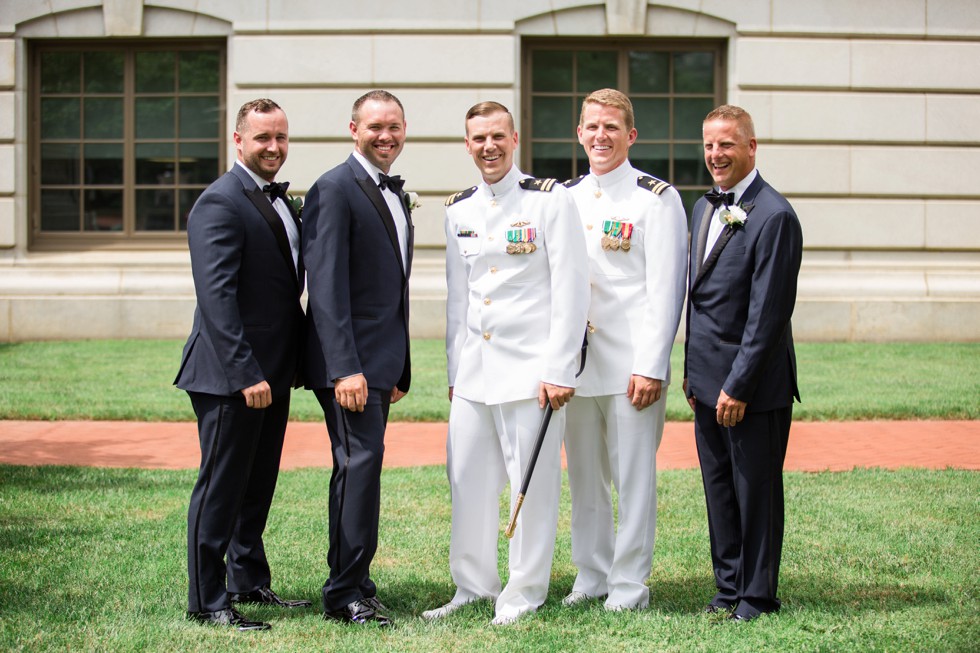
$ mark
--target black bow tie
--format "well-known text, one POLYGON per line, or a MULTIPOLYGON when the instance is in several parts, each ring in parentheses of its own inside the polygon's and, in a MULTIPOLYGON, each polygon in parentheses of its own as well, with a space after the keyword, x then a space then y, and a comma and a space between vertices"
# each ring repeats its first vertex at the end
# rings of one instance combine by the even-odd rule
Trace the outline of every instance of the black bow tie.
POLYGON ((269 183, 262 188, 263 192, 269 194, 270 201, 274 202, 278 198, 286 199, 286 192, 289 186, 289 182, 284 182, 280 183, 276 182, 269 183))
POLYGON ((389 176, 383 173, 379 173, 379 186, 381 190, 389 188, 397 194, 401 192, 405 182, 399 175, 389 176))
POLYGON ((712 205, 716 209, 723 203, 727 207, 734 203, 734 192, 719 192, 713 189, 703 195, 712 205))

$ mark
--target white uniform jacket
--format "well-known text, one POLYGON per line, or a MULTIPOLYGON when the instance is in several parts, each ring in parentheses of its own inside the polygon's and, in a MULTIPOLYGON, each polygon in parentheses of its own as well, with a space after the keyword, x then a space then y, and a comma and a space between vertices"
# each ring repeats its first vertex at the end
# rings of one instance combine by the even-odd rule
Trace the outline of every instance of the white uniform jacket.
POLYGON ((585 330, 589 291, 584 238, 575 206, 568 191, 552 179, 532 179, 514 167, 500 182, 490 185, 484 183, 451 196, 446 202, 447 338, 448 383, 461 398, 491 405, 537 397, 541 382, 575 388, 581 345, 585 330))
POLYGON ((597 178, 593 173, 565 182, 574 197, 583 224, 590 264, 591 300, 589 312, 590 325, 588 359, 576 392, 579 396, 601 396, 626 393, 632 373, 669 382, 670 351, 677 331, 685 293, 687 266, 687 225, 685 212, 679 193, 670 185, 633 168, 628 160, 614 170, 597 178))

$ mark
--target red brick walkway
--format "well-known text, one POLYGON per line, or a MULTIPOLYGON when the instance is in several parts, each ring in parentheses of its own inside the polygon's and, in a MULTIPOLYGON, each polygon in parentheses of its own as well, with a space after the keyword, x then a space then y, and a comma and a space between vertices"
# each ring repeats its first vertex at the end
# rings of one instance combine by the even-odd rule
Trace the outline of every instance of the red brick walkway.
MULTIPOLYGON (((794 422, 791 433, 785 469, 806 471, 849 470, 855 467, 876 467, 892 469, 902 467, 980 469, 980 421, 867 421, 863 422, 794 422)), ((0 421, 0 463, 27 465, 65 464, 70 465, 180 469, 197 467, 200 462, 195 423, 173 423, 0 421)), ((445 464, 446 424, 391 423, 386 436, 386 467, 445 464)), ((323 423, 290 423, 287 430, 282 467, 286 469, 330 465, 327 435, 323 423)), ((658 455, 658 469, 693 468, 697 466, 692 423, 668 423, 658 455)))

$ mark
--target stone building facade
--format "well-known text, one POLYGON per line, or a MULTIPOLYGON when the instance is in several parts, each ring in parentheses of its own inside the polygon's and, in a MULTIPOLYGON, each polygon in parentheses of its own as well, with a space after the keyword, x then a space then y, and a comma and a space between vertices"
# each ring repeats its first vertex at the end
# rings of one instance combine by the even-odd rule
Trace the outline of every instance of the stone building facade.
POLYGON ((658 0, 399 0, 57 0, 0 0, 0 181, 0 341, 61 338, 184 337, 195 305, 182 224, 193 198, 235 159, 231 134, 237 106, 254 97, 270 96, 283 106, 290 120, 291 151, 280 176, 302 194, 319 174, 346 157, 352 147, 347 129, 351 101, 366 90, 383 87, 401 97, 406 109, 409 141, 395 168, 422 197, 415 217, 417 250, 412 289, 413 336, 441 337, 444 326, 442 199, 478 181, 462 145, 463 114, 473 103, 491 98, 510 106, 518 123, 522 169, 540 176, 569 176, 584 172, 572 132, 580 97, 597 86, 618 86, 638 103, 639 166, 677 185, 688 203, 708 186, 699 152, 700 120, 708 108, 723 101, 745 106, 756 118, 760 172, 794 203, 804 227, 805 250, 794 328, 799 340, 979 340, 980 331, 980 192, 969 180, 980 165, 980 7, 976 0, 658 0))

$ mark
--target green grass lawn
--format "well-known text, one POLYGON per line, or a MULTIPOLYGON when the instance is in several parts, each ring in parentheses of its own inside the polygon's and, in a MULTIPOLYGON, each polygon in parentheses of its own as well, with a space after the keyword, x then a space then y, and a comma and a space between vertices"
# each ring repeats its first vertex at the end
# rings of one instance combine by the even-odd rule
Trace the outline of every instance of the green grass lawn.
MULTIPOLYGON (((194 420, 187 396, 172 386, 183 342, 128 340, 120 341, 38 342, 0 344, 0 419, 194 420)), ((794 420, 886 419, 980 419, 980 343, 880 344, 858 343, 802 343, 797 345, 799 379, 803 402, 795 408, 794 420)), ((446 421, 448 408, 444 350, 442 340, 416 340, 412 342, 413 384, 408 397, 392 407, 391 419, 398 421, 446 421)), ((668 420, 691 420, 680 386, 683 364, 681 346, 675 346, 672 359, 675 378, 668 392, 668 420)), ((312 393, 302 390, 293 392, 292 419, 302 421, 319 421, 323 417, 312 393)))
MULTIPOLYGON (((980 475, 973 472, 909 470, 786 474, 787 528, 780 587, 783 611, 749 624, 727 624, 699 612, 713 593, 702 489, 695 469, 660 473, 660 508, 649 611, 606 614, 598 604, 567 609, 559 601, 570 590, 575 571, 570 561, 568 492, 565 486, 549 600, 538 613, 510 628, 492 628, 490 604, 472 605, 440 623, 422 622, 419 612, 449 600, 453 590, 447 566, 450 510, 444 467, 426 467, 384 471, 380 549, 372 569, 381 596, 398 620, 395 629, 358 628, 322 621, 318 608, 288 612, 248 606, 245 614, 273 622, 270 632, 242 634, 186 622, 185 514, 194 472, 0 466, 0 651, 398 651, 428 653, 434 651, 616 651, 976 651, 980 635, 980 527, 977 522, 980 475)), ((325 576, 328 469, 307 469, 282 473, 266 537, 276 589, 285 596, 317 599, 325 576)), ((505 574, 505 539, 501 536, 501 568, 505 574)))

